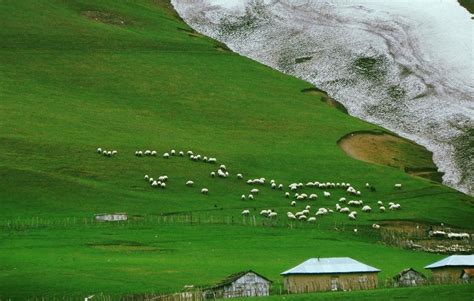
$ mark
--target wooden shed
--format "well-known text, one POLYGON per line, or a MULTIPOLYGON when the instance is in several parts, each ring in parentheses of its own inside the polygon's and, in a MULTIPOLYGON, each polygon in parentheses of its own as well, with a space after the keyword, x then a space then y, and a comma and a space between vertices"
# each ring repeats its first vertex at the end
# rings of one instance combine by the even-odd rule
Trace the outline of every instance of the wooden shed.
POLYGON ((430 269, 432 272, 433 281, 437 283, 458 283, 462 281, 462 275, 465 270, 474 269, 474 255, 452 255, 432 264, 425 267, 426 269, 430 269))
POLYGON ((103 214, 96 214, 95 216, 95 220, 98 221, 104 222, 117 221, 125 221, 128 219, 128 215, 125 213, 105 213, 103 214))
POLYGON ((219 283, 212 287, 203 290, 204 299, 232 298, 237 297, 244 297, 269 296, 272 281, 261 275, 251 270, 247 270, 230 275, 219 283))
POLYGON ((348 257, 338 257, 334 258, 315 258, 309 259, 295 267, 280 274, 284 277, 284 287, 287 292, 292 293, 302 293, 320 291, 347 291, 354 290, 373 289, 377 287, 377 274, 380 270, 357 261, 348 257))
POLYGON ((393 277, 395 287, 401 287, 416 286, 423 285, 426 281, 426 277, 421 273, 417 271, 412 268, 408 268, 403 270, 399 273, 393 277))

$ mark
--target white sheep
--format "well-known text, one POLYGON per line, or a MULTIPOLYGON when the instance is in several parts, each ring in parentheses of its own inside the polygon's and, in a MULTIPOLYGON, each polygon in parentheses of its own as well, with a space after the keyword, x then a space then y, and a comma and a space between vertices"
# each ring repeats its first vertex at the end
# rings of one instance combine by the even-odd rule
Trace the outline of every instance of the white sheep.
POLYGON ((246 198, 246 197, 243 193, 241 196, 241 200, 245 200, 246 198))
POLYGON ((186 186, 192 187, 194 184, 195 183, 191 180, 189 180, 186 182, 186 186))
POLYGON ((211 177, 215 177, 216 175, 216 173, 214 172, 212 172, 210 173, 211 177))
POLYGON ((380 212, 385 212, 386 210, 387 209, 383 206, 380 206, 379 208, 380 212))
POLYGON ((219 169, 221 169, 225 171, 226 170, 226 166, 222 164, 219 166, 219 169))
POLYGON ((188 149, 187 154, 189 156, 193 155, 193 153, 190 149, 189 151, 188 149))
POLYGON ((118 153, 117 150, 113 150, 112 153, 113 156, 117 154, 118 153))
POLYGON ((217 161, 217 159, 212 157, 211 157, 209 158, 208 159, 208 163, 216 163, 217 161))
POLYGON ((340 209, 339 212, 344 213, 350 213, 350 209, 348 207, 344 207, 340 209))
POLYGON ((309 215, 310 211, 305 209, 301 211, 303 215, 309 215))
POLYGON ((402 207, 401 206, 400 204, 393 204, 389 206, 389 209, 392 210, 398 210, 402 207))
POLYGON ((288 211, 287 215, 290 220, 296 220, 296 217, 293 213, 289 212, 288 211))
POLYGON ((243 216, 248 216, 250 213, 250 211, 248 210, 243 210, 241 214, 243 216))
POLYGON ((183 151, 179 151, 179 156, 183 157, 184 156, 184 152, 183 151))
POLYGON ((383 206, 383 202, 382 201, 378 201, 377 203, 379 206, 383 206))
POLYGON ((273 218, 277 217, 277 212, 270 212, 268 215, 269 218, 273 218))
POLYGON ((298 220, 307 220, 307 217, 304 215, 300 215, 299 217, 298 215, 298 220))
POLYGON ((151 155, 151 151, 150 150, 146 150, 144 153, 144 155, 149 156, 151 155))
POLYGON ((164 175, 162 176, 161 176, 157 179, 163 182, 166 182, 168 180, 168 176, 164 175))
POLYGON ((112 156, 112 152, 111 151, 107 151, 107 156, 110 156, 108 157, 112 156))
POLYGON ((354 220, 356 220, 356 215, 352 214, 352 212, 349 214, 348 215, 349 219, 354 220))
POLYGON ((217 173, 219 177, 226 178, 227 176, 226 172, 220 169, 218 169, 217 173))
POLYGON ((316 217, 310 217, 306 220, 309 222, 316 222, 316 217))
POLYGON ((148 180, 150 183, 154 181, 154 180, 151 176, 148 180))
POLYGON ((206 188, 202 188, 201 191, 202 194, 208 194, 209 190, 206 188))
POLYGON ((310 194, 309 198, 310 200, 317 199, 318 198, 317 194, 313 194, 315 193, 311 194, 310 194))
POLYGON ((260 215, 264 216, 268 216, 268 214, 272 211, 269 212, 268 210, 264 209, 260 211, 260 215))
POLYGON ((170 152, 170 153, 173 157, 176 153, 176 150, 172 149, 170 152))
POLYGON ((314 187, 314 183, 312 182, 307 182, 306 185, 306 187, 314 187))
POLYGON ((394 188, 397 189, 401 189, 402 188, 402 184, 398 183, 394 185, 394 188))
POLYGON ((168 154, 167 152, 163 154, 163 158, 168 159, 170 157, 169 152, 168 154))
POLYGON ((311 208, 310 204, 309 206, 308 204, 306 207, 305 205, 305 210, 310 210, 311 208))
POLYGON ((249 194, 248 197, 249 200, 253 200, 254 198, 255 197, 251 194, 249 194))
POLYGON ((301 195, 296 196, 296 199, 299 200, 304 200, 305 198, 305 196, 301 195))
POLYGON ((144 176, 144 180, 148 180, 149 178, 149 177, 146 173, 144 176))
POLYGON ((208 162, 208 157, 204 156, 203 158, 203 162, 208 162))
POLYGON ((337 203, 336 204, 336 211, 340 211, 342 207, 337 203))
POLYGON ((243 179, 243 175, 240 173, 238 173, 237 176, 238 179, 243 179))
POLYGON ((161 188, 166 188, 166 183, 162 182, 161 184, 161 188))
POLYGON ((372 223, 372 228, 375 229, 380 229, 380 225, 374 223, 373 225, 372 223))
POLYGON ((328 198, 332 196, 331 195, 329 192, 325 191, 323 193, 324 197, 328 198))
POLYGON ((279 190, 282 190, 283 188, 283 184, 279 184, 278 187, 279 190))
POLYGON ((158 185, 157 181, 153 181, 151 184, 152 187, 157 187, 158 185))
POLYGON ((329 211, 325 208, 319 208, 315 215, 318 216, 322 215, 326 215, 328 212, 329 211))
POLYGON ((364 206, 363 206, 361 210, 364 212, 371 212, 371 210, 372 210, 370 206, 366 205, 364 206))
POLYGON ((285 197, 288 198, 290 197, 290 193, 289 192, 285 192, 285 197))
POLYGON ((271 187, 272 189, 276 189, 277 185, 275 183, 271 183, 271 187))
POLYGON ((97 148, 97 153, 101 154, 102 152, 102 148, 98 147, 100 148, 97 148))
POLYGON ((346 202, 347 199, 345 197, 341 197, 339 200, 339 202, 343 203, 346 202))
POLYGON ((250 192, 250 193, 254 194, 258 194, 259 193, 259 189, 253 188, 255 189, 251 189, 250 192))

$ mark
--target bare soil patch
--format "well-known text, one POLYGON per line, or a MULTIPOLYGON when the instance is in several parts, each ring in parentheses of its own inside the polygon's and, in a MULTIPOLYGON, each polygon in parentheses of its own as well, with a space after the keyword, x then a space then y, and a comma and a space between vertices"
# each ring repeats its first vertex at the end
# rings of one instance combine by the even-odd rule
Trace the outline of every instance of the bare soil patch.
POLYGON ((127 25, 131 22, 123 17, 116 14, 110 12, 96 11, 83 11, 82 10, 81 15, 95 21, 102 23, 114 25, 123 26, 127 25))
POLYGON ((367 162, 384 165, 396 168, 402 169, 411 175, 426 178, 433 181, 442 182, 442 173, 438 172, 432 160, 432 153, 421 146, 416 144, 411 141, 383 131, 362 131, 348 134, 338 141, 338 145, 350 156, 356 159, 367 162))

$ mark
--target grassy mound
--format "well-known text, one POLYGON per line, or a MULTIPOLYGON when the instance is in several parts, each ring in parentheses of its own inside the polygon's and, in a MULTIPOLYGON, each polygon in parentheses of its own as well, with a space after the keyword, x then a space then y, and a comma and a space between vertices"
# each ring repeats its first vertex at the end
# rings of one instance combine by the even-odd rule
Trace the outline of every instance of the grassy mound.
MULTIPOLYGON (((100 292, 118 294, 176 290, 189 283, 209 284, 236 270, 254 268, 277 282, 281 270, 308 257, 344 255, 367 261, 388 272, 383 277, 405 268, 407 258, 418 269, 440 257, 381 246, 369 236, 354 237, 334 231, 334 225, 348 233, 355 227, 366 227, 377 220, 410 220, 422 223, 439 223, 472 229, 472 198, 436 183, 410 176, 398 169, 359 161, 349 157, 338 147, 337 141, 349 132, 381 129, 345 114, 321 102, 320 96, 300 92, 309 85, 228 51, 225 46, 194 32, 178 18, 167 1, 65 1, 0 1, 0 156, 1 244, 0 297, 59 296, 100 292), (349 182, 362 191, 362 198, 370 205, 378 200, 399 202, 403 209, 397 212, 365 214, 352 223, 342 214, 322 218, 314 225, 301 225, 294 236, 288 227, 284 213, 292 209, 281 191, 264 186, 254 201, 242 201, 239 196, 253 188, 234 176, 238 171, 248 178, 264 177, 285 184, 310 181, 349 182), (126 212, 133 218, 126 226, 98 225, 89 221, 95 213, 126 212), (160 155, 172 149, 187 151, 218 158, 217 166, 176 156, 166 160, 160 155), (167 189, 154 189, 142 179, 144 175, 169 175, 167 189), (257 226, 232 225, 240 216, 241 209, 249 209, 256 216, 257 226), (280 217, 267 227, 258 227, 266 221, 257 215, 262 208, 274 208, 280 217), (379 248, 389 256, 400 256, 400 261, 370 261, 371 248, 379 248), (155 221, 161 217, 191 216, 192 223, 163 225, 155 221), (208 174, 224 163, 232 175, 227 179, 211 178, 208 174), (140 149, 158 150, 158 157, 135 157, 134 152, 140 149), (96 154, 97 147, 118 150, 118 155, 111 158, 96 154), (363 189, 366 181, 378 189, 374 193, 363 189), (273 266, 268 261, 277 255, 281 263, 273 266), (190 178, 196 183, 192 189, 183 185, 190 178), (393 183, 404 183, 401 191, 394 191, 393 183), (199 192, 202 187, 210 188, 207 197, 199 192), (231 241, 247 238, 245 246, 231 241), (111 241, 133 242, 113 245, 111 241), (359 245, 349 254, 346 250, 359 245), (211 221, 204 225, 196 221, 211 221)), ((332 198, 315 201, 313 207, 333 207, 336 199, 346 194, 342 189, 331 190, 332 198)), ((296 209, 301 210, 307 203, 299 202, 296 209)), ((322 189, 305 189, 321 194, 322 189)))

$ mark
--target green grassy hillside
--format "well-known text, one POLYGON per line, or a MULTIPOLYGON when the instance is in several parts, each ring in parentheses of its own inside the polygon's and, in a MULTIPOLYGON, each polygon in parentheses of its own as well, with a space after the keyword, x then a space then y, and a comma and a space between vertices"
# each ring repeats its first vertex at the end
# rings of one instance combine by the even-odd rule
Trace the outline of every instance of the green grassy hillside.
MULTIPOLYGON (((472 229, 473 199, 434 182, 409 176, 399 169, 361 162, 347 156, 337 145, 338 139, 351 132, 381 128, 351 117, 320 101, 320 97, 300 92, 310 85, 230 52, 217 42, 195 33, 177 17, 167 1, 62 1, 58 0, 22 1, 3 0, 0 4, 0 220, 2 227, 0 246, 0 296, 79 295, 94 292, 117 294, 176 290, 189 283, 209 284, 234 271, 251 267, 277 281, 279 272, 311 256, 351 256, 384 269, 382 279, 409 265, 419 268, 441 257, 434 255, 404 251, 380 245, 369 235, 349 236, 353 227, 365 227, 375 221, 410 220, 425 223, 439 223, 472 229), (246 178, 263 177, 285 184, 310 181, 349 182, 362 191, 362 199, 374 207, 377 200, 399 202, 403 209, 396 212, 362 214, 354 223, 341 214, 320 218, 316 225, 291 230, 286 227, 286 212, 292 209, 281 191, 272 191, 267 184, 254 201, 241 201, 239 196, 253 187, 234 177, 238 171, 246 178), (142 218, 191 214, 198 219, 240 220, 241 209, 250 209, 254 215, 263 208, 273 208, 280 214, 275 227, 265 228, 236 225, 139 223, 142 218), (102 212, 126 212, 137 219, 125 227, 78 223, 73 225, 72 220, 82 221, 102 212), (172 149, 191 151, 219 159, 216 165, 175 157, 164 159, 161 154, 172 149), (156 176, 167 174, 170 179, 166 189, 153 189, 143 179, 144 174, 156 176), (231 175, 228 179, 210 178, 209 173, 225 163, 231 175), (137 158, 133 153, 140 148, 158 150, 158 156, 137 158), (118 150, 118 155, 111 158, 96 154, 97 147, 118 150), (367 181, 377 188, 374 193, 363 187, 367 181), (373 248, 380 249, 380 258, 371 258, 373 248), (190 178, 196 183, 192 189, 183 185, 190 178), (335 223, 346 230, 341 232, 331 231, 335 223), (199 193, 201 187, 210 188, 208 196, 199 193), (393 190, 394 183, 403 183, 403 190, 393 190), (128 247, 127 241, 144 249, 128 247), (272 264, 276 255, 280 264, 272 264)), ((305 189, 321 195, 312 207, 333 207, 338 198, 346 195, 342 189, 331 190, 332 198, 323 200, 321 189, 305 189)), ((300 202, 296 209, 301 209, 307 202, 300 202)))

